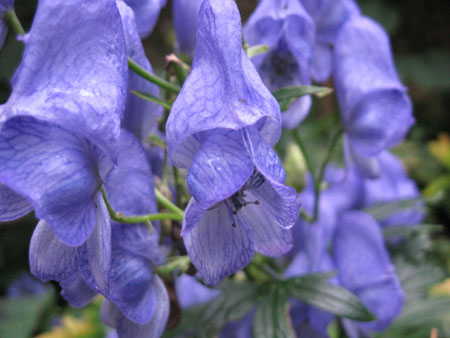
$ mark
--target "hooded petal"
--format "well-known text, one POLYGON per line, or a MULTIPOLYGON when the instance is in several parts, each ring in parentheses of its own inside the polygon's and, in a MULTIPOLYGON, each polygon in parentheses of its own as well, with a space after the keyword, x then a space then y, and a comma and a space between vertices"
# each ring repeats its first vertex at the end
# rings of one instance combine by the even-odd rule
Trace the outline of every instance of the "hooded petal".
POLYGON ((16 219, 21 217, 28 213, 33 209, 29 202, 21 196, 17 194, 6 186, 0 184, 0 221, 7 221, 16 219))
POLYGON ((253 171, 254 166, 249 155, 245 150, 244 144, 241 131, 227 130, 212 130, 205 138, 201 146, 196 153, 188 172, 187 179, 189 190, 192 195, 199 203, 218 202, 229 197, 239 190, 249 178, 253 171))
POLYGON ((156 309, 150 321, 144 325, 140 325, 133 322, 124 316, 119 316, 117 320, 117 332, 120 337, 132 337, 147 338, 160 337, 164 331, 169 317, 170 309, 169 296, 162 280, 156 275, 153 276, 153 284, 155 291, 156 299, 155 297, 156 309))
MULTIPOLYGON (((159 90, 157 86, 139 76, 131 70, 128 73, 128 95, 124 115, 121 124, 122 128, 129 130, 139 138, 144 140, 149 136, 150 132, 157 127, 157 118, 161 117, 162 113, 162 107, 154 103, 142 99, 131 93, 132 90, 137 91, 143 91, 159 98, 159 90)), ((153 73, 152 66, 145 55, 141 40, 137 32, 135 17, 135 13, 123 1, 118 1, 117 3, 122 19, 127 48, 127 53, 129 57, 150 73, 153 73)))
POLYGON ((139 34, 141 38, 145 38, 150 34, 154 27, 158 19, 161 8, 166 5, 166 0, 125 0, 128 6, 132 8, 135 13, 136 19, 136 23, 139 34))
POLYGON ((79 273, 75 273, 75 274, 68 278, 61 281, 60 284, 62 288, 61 294, 65 300, 69 302, 71 306, 80 308, 85 306, 98 294, 90 288, 84 281, 79 273))
POLYGON ((166 125, 168 150, 169 156, 174 164, 180 167, 186 167, 190 164, 183 155, 186 151, 186 146, 193 144, 189 139, 199 132, 219 128, 239 130, 255 123, 261 121, 259 132, 268 143, 273 144, 277 141, 280 135, 280 118, 279 105, 263 84, 256 71, 242 48, 242 41, 240 15, 235 2, 231 0, 205 0, 200 8, 198 22, 197 44, 194 59, 193 68, 173 106, 166 125))
POLYGON ((186 274, 184 274, 175 279, 175 284, 177 299, 180 304, 182 308, 187 308, 199 304, 207 302, 215 298, 220 294, 220 290, 214 289, 209 288, 203 285, 193 277, 186 274))
POLYGON ((127 68, 125 43, 122 25, 115 1, 107 0, 100 0, 88 3, 80 0, 41 0, 39 4, 24 53, 21 65, 16 75, 12 93, 8 101, 4 106, 3 120, 18 115, 28 115, 60 125, 88 139, 110 153, 113 158, 119 135, 120 120, 126 99, 127 68))
POLYGON ((406 133, 414 122, 411 111, 411 104, 405 88, 399 80, 393 62, 388 37, 382 28, 371 20, 363 17, 354 17, 344 25, 339 34, 334 52, 334 63, 336 88, 343 121, 353 149, 360 154, 366 156, 371 156, 375 155, 387 147, 391 147, 404 138, 406 133))
POLYGON ((323 83, 327 81, 331 75, 332 71, 332 60, 333 56, 331 47, 328 44, 317 41, 316 42, 313 48, 313 55, 311 69, 311 76, 315 81, 319 83, 323 83))
POLYGON ((174 0, 172 6, 174 26, 177 37, 177 49, 178 51, 188 55, 193 55, 195 48, 197 25, 197 20, 198 14, 202 0, 174 0))
POLYGON ((222 279, 243 268, 251 261, 254 253, 254 243, 251 231, 245 223, 239 222, 237 224, 230 210, 223 201, 205 212, 199 221, 190 232, 183 234, 185 247, 192 262, 197 269, 205 284, 214 286, 219 284, 222 279))
POLYGON ((377 156, 367 156, 359 153, 353 149, 352 144, 349 140, 348 135, 344 135, 344 156, 347 168, 351 170, 357 169, 361 176, 371 179, 377 179, 380 175, 380 166, 377 156))
POLYGON ((0 181, 28 199, 34 207, 37 217, 44 219, 52 228, 58 238, 68 245, 75 246, 82 244, 89 236, 95 225, 95 205, 92 200, 92 196, 99 185, 99 179, 96 175, 89 144, 63 129, 51 124, 37 120, 31 117, 24 116, 11 118, 1 126, 0 141, 0 181))
POLYGON ((362 212, 355 211, 344 213, 340 218, 333 243, 333 249, 336 267, 338 268, 340 281, 344 287, 355 293, 361 300, 374 314, 377 320, 370 323, 358 324, 366 329, 375 330, 383 329, 399 314, 403 304, 404 296, 385 247, 381 231, 378 225, 371 216, 362 212))
POLYGON ((29 253, 29 261, 31 273, 42 281, 46 282, 51 280, 62 281, 77 273, 79 262, 78 248, 68 246, 61 242, 54 234, 51 228, 45 221, 41 220, 38 224, 31 239, 29 253))

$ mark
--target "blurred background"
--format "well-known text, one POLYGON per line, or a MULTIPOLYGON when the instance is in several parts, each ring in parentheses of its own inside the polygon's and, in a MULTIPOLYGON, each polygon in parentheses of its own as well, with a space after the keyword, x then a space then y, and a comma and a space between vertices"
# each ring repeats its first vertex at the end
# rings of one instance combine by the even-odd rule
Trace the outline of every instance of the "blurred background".
MULTIPOLYGON (((440 225, 409 233, 407 248, 401 248, 401 255, 392 250, 395 262, 409 299, 408 307, 392 328, 380 337, 427 337, 433 327, 439 328, 439 338, 450 332, 449 302, 441 301, 450 295, 450 187, 450 0, 358 0, 363 13, 379 22, 389 33, 397 67, 404 84, 408 87, 414 104, 415 125, 406 141, 393 151, 403 159, 411 177, 416 181, 427 201, 427 224, 440 225)), ((100 322, 98 313, 99 301, 82 311, 70 309, 60 297, 56 285, 50 284, 44 287, 28 276, 28 246, 36 221, 33 215, 29 215, 20 220, 8 223, 0 223, 0 337, 29 337, 45 331, 52 331, 40 337, 103 337, 107 330, 100 322)), ((320 155, 327 140, 329 127, 337 121, 335 97, 331 96, 325 99, 315 101, 314 110, 300 128, 310 145, 318 149, 310 153, 320 155)), ((165 56, 173 52, 175 37, 172 27, 170 0, 168 2, 153 33, 144 43, 147 55, 157 72, 163 71, 165 64, 165 56)), ((23 44, 10 32, 0 53, 0 104, 6 102, 10 92, 10 80, 21 59, 23 44)), ((16 0, 16 12, 26 30, 30 28, 37 2, 36 0, 16 0)), ((256 6, 257 0, 237 0, 244 23, 256 6)), ((284 156, 281 142, 280 154, 284 156)))

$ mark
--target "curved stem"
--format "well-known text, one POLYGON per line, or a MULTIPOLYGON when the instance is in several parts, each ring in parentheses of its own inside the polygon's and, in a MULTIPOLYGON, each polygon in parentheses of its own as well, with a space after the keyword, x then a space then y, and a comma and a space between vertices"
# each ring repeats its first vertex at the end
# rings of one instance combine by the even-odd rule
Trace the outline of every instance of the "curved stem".
POLYGON ((155 189, 155 195, 158 202, 159 203, 166 208, 174 213, 181 219, 178 220, 182 220, 184 216, 184 211, 182 210, 167 198, 157 189, 155 189))
POLYGON ((318 174, 315 180, 315 196, 314 207, 313 220, 316 221, 318 216, 321 190, 321 185, 325 171, 326 167, 331 159, 334 153, 335 148, 343 133, 344 129, 340 126, 334 133, 331 138, 330 143, 328 147, 326 155, 324 159, 319 168, 318 174))
POLYGON ((138 75, 150 82, 154 83, 160 87, 165 89, 176 94, 180 93, 180 88, 165 80, 155 75, 148 72, 138 64, 130 58, 128 58, 128 67, 138 75))
POLYGON ((15 12, 14 9, 11 9, 7 11, 4 17, 4 19, 13 30, 19 35, 25 35, 26 33, 15 12))

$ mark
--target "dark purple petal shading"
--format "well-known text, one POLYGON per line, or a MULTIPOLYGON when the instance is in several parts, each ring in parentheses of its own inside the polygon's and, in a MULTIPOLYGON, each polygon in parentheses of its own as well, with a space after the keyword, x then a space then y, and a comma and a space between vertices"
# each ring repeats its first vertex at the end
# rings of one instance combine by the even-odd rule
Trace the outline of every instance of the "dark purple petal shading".
POLYGON ((234 1, 230 0, 205 0, 200 8, 198 20, 197 45, 194 57, 193 69, 185 83, 180 94, 174 104, 167 123, 167 140, 169 157, 176 166, 189 167, 189 160, 184 154, 193 143, 190 139, 200 132, 218 128, 240 130, 261 120, 260 134, 271 146, 277 141, 280 135, 280 120, 279 105, 263 84, 251 62, 242 48, 241 22, 239 12, 234 1))
POLYGON ((39 3, 19 71, 16 75, 11 96, 4 106, 1 121, 19 115, 27 115, 62 126, 99 146, 114 159, 120 128, 120 119, 125 105, 127 76, 126 48, 121 20, 115 1, 101 0, 90 2, 75 0, 43 0, 39 3))
POLYGON ((392 58, 389 40, 383 29, 371 20, 363 17, 354 17, 343 26, 338 36, 334 52, 335 81, 337 94, 343 120, 352 150, 363 156, 374 156, 386 148, 394 145, 401 141, 414 122, 411 111, 411 103, 405 87, 401 83, 397 75, 392 58))
POLYGON ((61 242, 54 234, 53 231, 45 221, 41 220, 38 224, 31 239, 29 251, 29 258, 30 270, 32 274, 43 282, 47 282, 51 280, 62 281, 70 277, 78 272, 79 258, 78 248, 70 247, 61 242))
POLYGON ((61 294, 65 300, 69 302, 72 307, 80 308, 85 306, 98 294, 90 288, 84 281, 79 273, 77 273, 59 282, 62 289, 61 294))
POLYGON ((0 184, 0 221, 7 221, 16 219, 21 217, 32 211, 32 207, 28 201, 21 196, 17 194, 6 186, 0 184))
POLYGON ((187 308, 198 304, 207 302, 215 298, 220 294, 220 290, 209 288, 203 285, 193 277, 186 274, 184 274, 176 278, 175 283, 175 287, 178 301, 182 308, 187 308))
POLYGON ((214 130, 209 132, 193 159, 187 175, 187 182, 191 195, 200 203, 216 203, 230 196, 242 187, 249 178, 253 171, 254 166, 249 155, 245 150, 242 131, 226 130, 214 130))
MULTIPOLYGON (((153 130, 157 127, 157 118, 161 117, 162 113, 162 107, 154 103, 142 99, 131 93, 132 90, 137 91, 143 91, 159 98, 159 90, 157 86, 139 76, 131 70, 128 73, 128 95, 123 118, 121 124, 122 128, 130 131, 140 139, 145 140, 153 130)), ((145 54, 142 43, 137 31, 135 19, 136 13, 122 1, 118 1, 117 4, 121 15, 124 30, 128 56, 142 67, 149 73, 153 73, 152 67, 145 54)))
POLYGON ((400 312, 403 304, 404 296, 395 273, 395 269, 391 262, 385 247, 383 237, 379 226, 372 217, 365 213, 358 211, 351 211, 343 214, 340 218, 336 231, 333 243, 334 260, 339 272, 339 279, 342 285, 355 293, 374 315, 377 319, 372 322, 357 324, 366 330, 381 330, 387 327, 400 312))
POLYGON ((199 10, 202 0, 174 0, 172 6, 172 10, 175 30, 177 37, 176 49, 180 52, 189 55, 194 55, 197 27, 197 19, 199 10))
POLYGON ((140 37, 143 38, 147 37, 153 29, 158 19, 161 8, 166 5, 166 0, 124 0, 127 4, 127 5, 131 7, 135 13, 136 19, 136 24, 140 37))
POLYGON ((31 117, 24 116, 11 118, 1 126, 0 141, 0 181, 29 200, 35 209, 37 218, 45 219, 55 232, 56 236, 67 245, 76 246, 81 244, 88 238, 96 223, 95 208, 92 198, 95 191, 99 186, 99 179, 96 175, 95 165, 89 153, 91 148, 88 143, 78 138, 66 130, 31 117))
POLYGON ((204 213, 201 219, 190 232, 183 234, 184 242, 189 256, 192 262, 197 269, 205 284, 214 286, 219 284, 222 279, 243 268, 250 262, 254 252, 254 244, 252 232, 245 223, 237 222, 224 202, 216 205, 204 213))

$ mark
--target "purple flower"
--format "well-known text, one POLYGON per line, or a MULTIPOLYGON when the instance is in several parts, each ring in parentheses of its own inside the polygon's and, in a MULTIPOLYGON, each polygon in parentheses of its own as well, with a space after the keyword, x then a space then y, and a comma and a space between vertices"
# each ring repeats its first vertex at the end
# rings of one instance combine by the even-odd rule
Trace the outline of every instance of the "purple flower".
MULTIPOLYGON (((314 43, 314 23, 298 0, 262 0, 246 24, 244 30, 246 41, 251 45, 265 44, 269 46, 269 51, 265 54, 253 57, 253 62, 267 87, 272 91, 288 86, 303 85, 310 84, 310 65, 312 61, 312 47, 314 43)), ((282 114, 283 126, 287 128, 295 128, 306 116, 311 106, 311 96, 305 96, 295 101, 286 112, 282 114)))
MULTIPOLYGON (((162 107, 154 103, 142 99, 131 93, 132 90, 145 92, 159 98, 159 88, 155 85, 143 79, 131 70, 128 71, 128 94, 124 114, 121 123, 122 128, 129 130, 142 140, 145 140, 157 127, 157 119, 162 116, 162 107)), ((135 18, 135 13, 123 1, 119 0, 117 5, 121 15, 127 48, 127 55, 142 67, 148 72, 153 73, 152 67, 146 56, 139 36, 137 30, 135 18)))
POLYGON ((383 237, 379 226, 370 215, 357 211, 343 213, 338 222, 333 242, 334 263, 338 270, 338 275, 340 284, 354 293, 367 307, 375 316, 377 320, 370 322, 357 322, 344 318, 344 325, 351 337, 359 337, 358 331, 368 332, 384 330, 400 313, 404 299, 404 295, 396 275, 395 269, 391 262, 385 247, 383 237))
POLYGON ((8 10, 13 8, 14 2, 14 0, 0 0, 0 51, 2 47, 7 34, 8 30, 7 24, 3 21, 4 16, 8 10))
POLYGON ((271 147, 278 140, 280 133, 280 119, 279 106, 263 84, 241 46, 241 33, 239 12, 233 1, 204 0, 199 12, 197 42, 192 71, 174 105, 167 123, 167 140, 169 156, 176 166, 189 169, 187 177, 188 186, 193 197, 186 211, 182 232, 187 252, 206 284, 216 285, 225 277, 246 266, 250 261, 255 251, 272 256, 278 256, 291 249, 291 236, 288 229, 296 222, 301 204, 295 190, 284 185, 285 173, 276 154, 271 147))
MULTIPOLYGON (((420 193, 415 182, 408 177, 405 169, 402 163, 398 158, 384 150, 377 158, 380 165, 380 178, 372 180, 367 178, 364 182, 365 192, 363 206, 371 206, 378 203, 385 203, 418 198, 420 197, 420 193)), ((379 221, 382 226, 404 225, 417 225, 421 223, 425 215, 424 214, 423 206, 421 202, 417 202, 414 207, 396 212, 379 221)))
POLYGON ((312 61, 311 72, 313 79, 318 82, 325 82, 330 76, 332 72, 332 49, 336 41, 336 37, 343 24, 352 17, 360 14, 359 8, 353 0, 302 0, 300 1, 314 20, 316 31, 316 37, 313 49, 314 53, 312 61))
POLYGON ((393 63, 388 37, 382 28, 370 19, 358 16, 351 19, 341 28, 336 41, 334 53, 334 65, 336 89, 341 112, 342 120, 346 133, 346 156, 356 163, 364 175, 371 177, 379 176, 379 167, 375 158, 382 151, 400 142, 414 122, 411 111, 411 103, 406 89, 400 82, 393 63))
MULTIPOLYGON (((158 249, 159 225, 154 223, 154 230, 150 235, 145 224, 127 225, 112 223, 101 194, 97 192, 96 226, 84 245, 76 247, 67 246, 58 239, 48 225, 41 220, 33 235, 30 246, 30 265, 32 273, 43 281, 55 280, 61 283, 63 297, 73 306, 79 307, 85 305, 98 293, 102 294, 108 301, 103 312, 105 322, 116 328, 120 336, 147 337, 142 331, 154 332, 154 336, 159 336, 164 329, 168 314, 168 298, 167 293, 159 277, 153 273, 153 266, 161 263, 161 256, 158 249)), ((144 150, 137 139, 129 133, 122 131, 119 154, 116 165, 105 156, 101 157, 101 167, 105 173, 104 178, 104 185, 112 207, 128 215, 151 213, 157 212, 151 170, 148 164, 144 150)))
POLYGON ((135 14, 136 18, 136 23, 137 27, 140 37, 145 38, 150 34, 154 27, 159 16, 160 11, 162 7, 166 5, 166 0, 124 0, 128 6, 132 8, 135 14))
POLYGON ((0 182, 5 185, 0 187, 1 220, 17 218, 34 208, 38 218, 44 219, 63 243, 74 246, 80 245, 89 237, 96 224, 96 196, 102 181, 96 164, 99 154, 104 154, 114 161, 117 157, 120 131, 120 121, 125 103, 127 74, 125 41, 120 16, 114 1, 102 0, 88 5, 77 0, 63 1, 53 1, 43 0, 39 4, 22 61, 14 81, 12 94, 6 103, 0 107, 0 182), (54 20, 55 11, 64 24, 54 20))
POLYGON ((197 19, 199 10, 202 0, 174 0, 172 5, 174 26, 177 37, 177 50, 188 55, 193 55, 195 48, 197 25, 197 19))

